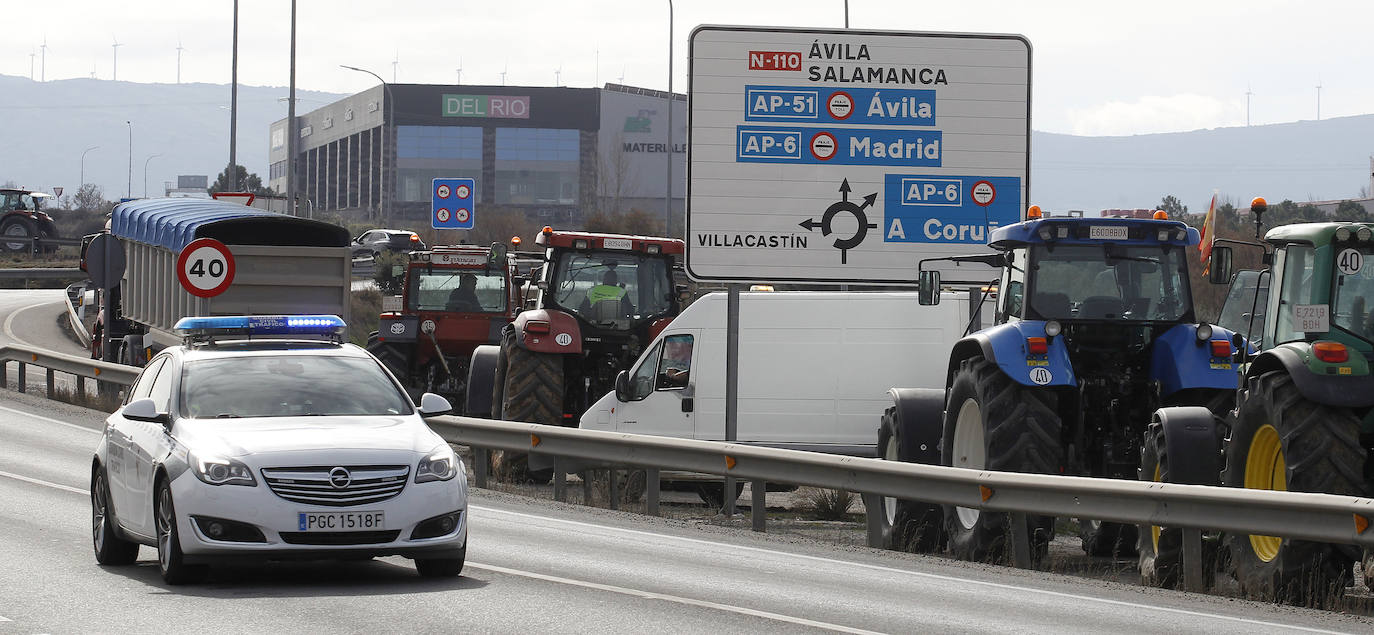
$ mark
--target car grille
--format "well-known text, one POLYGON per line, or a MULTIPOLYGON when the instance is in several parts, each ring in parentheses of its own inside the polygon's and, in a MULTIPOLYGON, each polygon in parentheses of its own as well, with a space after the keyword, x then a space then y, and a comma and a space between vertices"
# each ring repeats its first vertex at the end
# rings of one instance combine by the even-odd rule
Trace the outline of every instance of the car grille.
POLYGON ((389 543, 395 540, 399 534, 401 530, 387 530, 385 531, 334 532, 279 532, 281 539, 288 544, 307 545, 356 545, 389 543))
POLYGON ((273 492, 281 498, 294 502, 307 504, 339 507, 371 504, 387 500, 399 494, 405 486, 409 476, 409 466, 320 466, 322 467, 266 468, 261 471, 264 479, 273 492), (347 471, 350 479, 346 486, 338 487, 331 480, 331 472, 341 467, 347 471))

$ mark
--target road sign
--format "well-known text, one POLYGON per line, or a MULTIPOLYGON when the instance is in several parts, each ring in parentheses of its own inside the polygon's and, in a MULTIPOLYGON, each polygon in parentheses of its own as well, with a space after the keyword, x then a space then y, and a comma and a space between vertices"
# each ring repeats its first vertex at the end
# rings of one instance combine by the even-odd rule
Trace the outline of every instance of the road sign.
POLYGON ((63 193, 64 189, 62 186, 55 186, 51 189, 53 189, 54 196, 61 197, 63 193))
POLYGON ((104 289, 110 289, 117 286, 126 268, 126 261, 122 244, 118 238, 108 233, 101 233, 94 237, 85 250, 83 264, 92 282, 98 287, 104 289))
POLYGON ((473 229, 475 220, 475 202, 474 198, 475 180, 471 178, 433 178, 432 221, 432 227, 436 229, 473 229))
POLYGON ((698 281, 914 284, 917 262, 923 258, 978 252, 993 228, 1018 221, 1028 198, 1030 45, 1022 36, 846 30, 702 26, 691 33, 686 271, 698 281))
POLYGON ((208 238, 201 238, 193 241, 183 248, 177 260, 177 275, 182 287, 189 293, 198 297, 206 298, 216 296, 224 292, 232 284, 235 273, 235 260, 228 247, 216 240, 208 238))

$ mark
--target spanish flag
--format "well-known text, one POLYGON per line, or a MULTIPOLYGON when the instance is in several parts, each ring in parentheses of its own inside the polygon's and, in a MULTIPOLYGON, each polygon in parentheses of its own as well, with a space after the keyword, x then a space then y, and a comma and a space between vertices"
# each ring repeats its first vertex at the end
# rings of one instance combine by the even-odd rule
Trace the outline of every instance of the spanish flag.
POLYGON ((1199 244, 1200 260, 1203 265, 1202 274, 1208 273, 1210 266, 1210 256, 1212 249, 1212 244, 1214 237, 1214 226, 1217 194, 1214 191, 1204 222, 1201 232, 1201 240, 1199 244))

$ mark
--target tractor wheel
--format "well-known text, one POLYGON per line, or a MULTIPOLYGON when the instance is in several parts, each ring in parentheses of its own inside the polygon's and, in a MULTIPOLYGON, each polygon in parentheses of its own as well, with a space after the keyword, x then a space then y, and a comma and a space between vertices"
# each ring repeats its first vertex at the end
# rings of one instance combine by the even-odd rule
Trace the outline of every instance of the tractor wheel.
MULTIPOLYGON (((927 553, 939 550, 944 544, 942 521, 942 507, 937 504, 882 496, 885 546, 892 550, 927 553)), ((884 460, 915 462, 919 443, 910 429, 905 426, 898 408, 894 406, 885 410, 879 432, 879 450, 884 460)))
POLYGON ((16 215, 4 220, 0 225, 0 237, 4 238, 0 245, 4 251, 15 253, 27 253, 31 251, 33 244, 32 237, 36 235, 37 230, 34 224, 30 219, 16 215))
MULTIPOLYGON (((971 358, 961 363, 952 383, 946 408, 942 446, 942 464, 955 467, 1029 473, 1057 473, 1062 463, 1060 438, 1062 421, 1055 409, 1055 396, 1048 390, 1028 388, 1014 382, 996 366, 981 358, 971 358)), ((1008 514, 946 505, 944 512, 950 550, 957 558, 975 561, 1001 561, 1010 554, 1008 514)), ((1027 515, 1027 529, 1031 542, 1032 559, 1039 561, 1046 555, 1054 530, 1054 517, 1027 515)))
POLYGON ((1134 525, 1113 522, 1083 519, 1079 519, 1079 531, 1082 548, 1087 555, 1097 557, 1127 557, 1135 555, 1137 532, 1134 525))
MULTIPOLYGON (((1151 586, 1171 588, 1176 587, 1180 578, 1182 561, 1182 531, 1177 528, 1167 528, 1151 525, 1148 532, 1143 528, 1139 529, 1137 547, 1142 583, 1151 586)), ((1170 477, 1166 441, 1162 424, 1156 421, 1151 423, 1144 436, 1139 481, 1170 482, 1170 477)))
POLYGON ((513 330, 507 329, 503 331, 495 366, 492 388, 491 409, 490 418, 494 420, 503 420, 503 410, 506 376, 509 363, 510 349, 515 347, 515 336, 513 330))
MULTIPOLYGON (((562 418, 564 372, 562 355, 536 353, 512 344, 508 350, 502 416, 503 420, 558 426, 562 418)), ((527 454, 504 451, 493 453, 495 472, 499 478, 520 482, 548 483, 552 478, 552 469, 529 470, 527 454)))
MULTIPOLYGON (((1359 441, 1361 419, 1348 409, 1323 405, 1304 399, 1285 371, 1270 371, 1251 384, 1243 397, 1227 447, 1223 483, 1230 487, 1324 493, 1368 497, 1363 475, 1366 453, 1359 441)), ((1310 606, 1325 606, 1337 600, 1352 577, 1353 562, 1361 556, 1359 550, 1353 546, 1235 533, 1228 538, 1234 572, 1243 593, 1253 598, 1310 606)))

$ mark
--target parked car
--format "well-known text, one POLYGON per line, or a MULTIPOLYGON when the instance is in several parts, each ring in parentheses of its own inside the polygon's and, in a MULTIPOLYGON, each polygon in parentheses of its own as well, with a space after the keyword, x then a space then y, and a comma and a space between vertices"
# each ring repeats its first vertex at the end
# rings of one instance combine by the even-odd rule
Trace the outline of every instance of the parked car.
POLYGON ((383 229, 374 229, 365 232, 354 239, 352 246, 352 256, 356 258, 369 256, 376 257, 385 252, 408 252, 428 248, 415 232, 407 230, 383 229))

